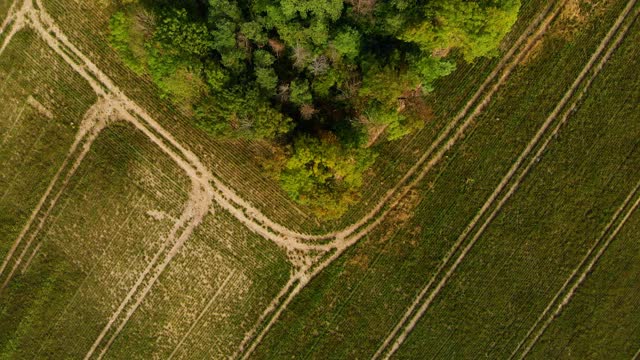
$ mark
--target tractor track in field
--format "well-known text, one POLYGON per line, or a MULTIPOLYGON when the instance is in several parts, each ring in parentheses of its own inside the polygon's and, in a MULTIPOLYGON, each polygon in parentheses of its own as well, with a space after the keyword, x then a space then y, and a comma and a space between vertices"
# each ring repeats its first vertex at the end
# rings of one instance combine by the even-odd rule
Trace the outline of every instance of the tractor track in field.
POLYGON ((214 292, 213 296, 209 300, 188 329, 182 337, 169 356, 167 360, 171 360, 175 355, 190 335, 200 322, 203 317, 207 312, 214 302, 225 288, 230 279, 235 275, 236 270, 233 270, 225 279, 218 289, 214 292))
MULTIPOLYGON (((38 35, 79 74, 87 81, 100 99, 98 103, 109 109, 110 118, 131 123, 173 159, 187 174, 193 183, 189 201, 186 205, 183 214, 137 281, 112 315, 87 354, 87 358, 91 357, 122 315, 121 320, 98 355, 101 358, 142 302, 163 271, 211 208, 214 198, 223 207, 239 218, 244 214, 233 206, 227 199, 236 195, 221 186, 222 190, 216 193, 210 184, 217 182, 196 156, 186 150, 134 103, 127 98, 86 57, 70 43, 48 15, 42 12, 42 4, 36 0, 37 10, 32 0, 27 0, 19 10, 12 13, 8 18, 7 24, 12 24, 0 53, 2 53, 13 36, 26 25, 35 30, 38 35), (153 131, 159 134, 181 153, 183 157, 179 156, 162 140, 155 135, 153 131)), ((0 270, 1 275, 25 236, 32 228, 35 220, 42 211, 43 206, 48 200, 49 206, 41 216, 38 224, 4 282, 2 288, 9 282, 49 215, 72 175, 79 166, 99 133, 106 125, 105 114, 98 114, 93 106, 85 117, 85 124, 78 133, 75 141, 64 162, 21 233, 15 241, 6 257, 0 270), (51 193, 64 169, 81 142, 83 142, 83 150, 67 173, 61 188, 50 201, 51 193), (91 136, 87 138, 87 129, 92 127, 91 136), (95 124, 101 124, 98 130, 92 128, 95 124)), ((283 247, 296 250, 315 250, 317 246, 300 243, 293 239, 269 233, 265 234, 265 229, 258 224, 242 221, 255 232, 263 234, 283 247)), ((234 202, 243 204, 243 200, 238 198, 234 202)))
POLYGON ((2 54, 12 39, 15 34, 19 31, 24 28, 25 24, 25 17, 24 8, 17 9, 19 1, 15 0, 9 9, 7 16, 3 22, 0 26, 0 36, 5 36, 0 47, 0 55, 2 54), (5 35, 4 35, 7 30, 9 27, 9 32, 5 35))
MULTIPOLYGON (((140 119, 135 127, 147 127, 161 137, 158 141, 162 143, 167 142, 173 149, 169 149, 187 165, 182 167, 191 178, 197 178, 202 182, 207 182, 215 185, 215 197, 220 206, 231 213, 253 231, 275 242, 284 248, 308 251, 313 250, 327 250, 331 246, 302 243, 306 240, 332 239, 332 234, 324 235, 309 235, 293 231, 269 219, 245 200, 236 194, 221 181, 215 177, 202 163, 197 156, 185 148, 174 139, 171 134, 164 129, 143 110, 126 96, 117 86, 69 41, 51 17, 45 12, 40 0, 35 0, 36 7, 33 0, 25 0, 21 9, 13 11, 6 20, 6 25, 13 25, 5 39, 4 44, 8 44, 15 34, 27 25, 31 28, 78 73, 89 82, 95 93, 100 97, 108 97, 119 103, 119 107, 131 115, 140 119)), ((3 46, 0 55, 5 50, 3 46)))
MULTIPOLYGON (((565 291, 577 274, 580 268, 584 266, 612 227, 619 216, 640 188, 640 182, 638 182, 620 206, 616 210, 610 221, 605 227, 595 242, 585 255, 579 264, 573 271, 545 309, 510 356, 512 360, 542 320, 549 312, 560 296, 565 291)), ((531 349, 544 330, 571 298, 576 289, 583 281, 594 265, 622 226, 627 221, 628 217, 635 209, 638 205, 637 201, 625 216, 620 224, 598 252, 581 275, 579 280, 571 289, 571 290, 559 305, 556 311, 547 321, 531 343, 525 350, 520 358, 521 360, 531 349)), ((624 35, 630 27, 631 22, 618 37, 615 43, 619 43, 624 35)), ((636 11, 635 18, 640 13, 640 9, 636 11)), ((610 50, 614 50, 615 44, 610 50)), ((612 54, 608 54, 607 57, 612 54)))
POLYGON ((544 310, 511 355, 509 359, 513 359, 523 346, 527 344, 518 358, 523 359, 531 350, 554 319, 556 319, 563 309, 572 299, 578 287, 582 284, 597 262, 625 224, 640 204, 640 196, 638 196, 634 203, 626 212, 618 224, 607 238, 606 236, 614 226, 625 208, 629 205, 633 197, 637 195, 640 188, 640 180, 621 205, 616 210, 610 221, 605 227, 595 242, 582 259, 578 265, 573 271, 545 309, 544 310), (557 301, 575 279, 575 282, 569 289, 567 293, 558 304, 557 301), (530 337, 543 319, 545 319, 541 326, 532 338, 528 341, 530 337), (550 311, 556 305, 554 311, 550 315, 550 311), (583 268, 583 269, 578 275, 578 271, 583 268))
POLYGON ((548 146, 573 112, 593 81, 607 62, 614 51, 623 39, 638 13, 636 12, 633 19, 619 34, 613 43, 610 42, 635 5, 636 0, 630 0, 574 82, 533 138, 495 190, 460 236, 430 280, 418 295, 414 301, 374 355, 373 359, 382 356, 387 359, 398 349, 423 315, 460 264, 491 222, 497 215, 503 206, 517 189, 530 170, 539 160, 548 146), (498 203, 494 209, 435 287, 423 303, 423 299, 454 254, 458 251, 468 236, 505 188, 555 120, 564 110, 564 115, 527 165, 498 203), (588 73, 593 72, 576 98, 574 97, 588 73), (565 110, 567 104, 573 98, 572 104, 565 110), (603 51, 608 48, 607 52, 600 58, 603 51), (601 61, 593 68, 599 57, 601 61), (403 332, 397 334, 404 327, 403 332), (420 308, 416 309, 421 302, 420 308))

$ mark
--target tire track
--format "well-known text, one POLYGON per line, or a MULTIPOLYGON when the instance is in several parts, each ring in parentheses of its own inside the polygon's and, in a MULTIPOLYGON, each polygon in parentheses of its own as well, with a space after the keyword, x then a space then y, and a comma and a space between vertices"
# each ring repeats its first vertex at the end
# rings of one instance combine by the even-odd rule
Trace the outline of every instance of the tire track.
MULTIPOLYGON (((90 83, 98 95, 109 95, 120 103, 122 108, 131 115, 140 118, 144 125, 137 121, 136 127, 147 127, 157 134, 179 153, 178 157, 182 157, 181 163, 188 165, 183 167, 189 176, 202 182, 213 183, 217 193, 216 197, 222 200, 220 205, 233 214, 243 213, 239 220, 253 231, 266 237, 283 247, 291 249, 308 250, 325 250, 328 246, 304 244, 300 240, 312 240, 330 238, 331 234, 316 236, 295 232, 270 220, 257 209, 236 194, 212 174, 195 154, 185 148, 167 131, 141 108, 127 97, 102 71, 71 43, 54 21, 44 10, 41 0, 35 0, 39 10, 34 9, 32 0, 25 0, 25 7, 30 10, 25 12, 30 19, 30 23, 50 47, 54 48, 64 59, 70 65, 90 83), (82 64, 78 64, 66 54, 65 50, 71 53, 80 60, 82 64), (271 230, 276 231, 279 235, 272 234, 271 230), (239 205, 241 209, 236 208, 233 204, 239 205)), ((165 144, 162 150, 171 151, 165 144)), ((156 143, 160 146, 163 141, 159 139, 156 143)))
POLYGON ((7 28, 10 27, 8 33, 4 39, 0 48, 0 55, 2 54, 12 39, 15 34, 19 31, 25 26, 24 19, 24 15, 23 8, 17 9, 18 4, 19 0, 16 0, 11 6, 4 21, 0 26, 0 37, 5 33, 7 28))
POLYGON ((498 203, 494 209, 442 278, 416 313, 412 316, 416 308, 433 285, 441 272, 454 254, 460 247, 473 228, 475 228, 481 218, 491 206, 515 174, 546 132, 552 123, 563 110, 569 101, 573 97, 587 75, 593 68, 595 63, 609 43, 635 4, 636 0, 630 0, 577 78, 520 156, 483 206, 463 232, 445 258, 443 262, 426 286, 422 289, 418 296, 389 335, 375 354, 373 359, 383 355, 393 339, 404 325, 404 330, 400 333, 384 357, 387 360, 401 345, 431 304, 440 291, 488 226, 519 186, 530 170, 540 159, 548 145, 556 135, 567 120, 597 75, 604 66, 619 43, 623 39, 628 27, 624 30, 601 59, 587 83, 548 137, 543 143, 511 187, 498 203), (410 316, 410 321, 406 323, 410 316))
MULTIPOLYGON (((463 136, 466 130, 490 102, 493 95, 502 85, 527 52, 531 49, 537 39, 544 34, 546 28, 559 12, 559 7, 552 12, 555 2, 551 2, 533 21, 504 56, 495 68, 476 91, 472 97, 441 133, 428 149, 395 186, 389 190, 383 199, 364 217, 353 225, 335 233, 336 238, 343 239, 350 236, 373 219, 390 203, 389 209, 396 206, 416 184, 420 182, 426 175, 463 136), (522 43, 526 43, 514 61, 512 56, 519 50, 522 43), (539 31, 532 35, 534 31, 542 20, 542 25, 539 31), (499 74, 500 75, 492 87, 487 89, 499 74), (392 197, 399 191, 400 191, 393 202, 392 197), (417 172, 418 176, 414 180, 410 181, 417 172), (469 114, 469 110, 475 105, 474 110, 469 114), (436 154, 430 159, 430 156, 437 150, 436 154), (463 123, 459 124, 466 116, 467 118, 463 123), (443 142, 446 143, 438 150, 443 142), (482 97, 479 103, 476 102, 482 97)), ((360 238, 370 232, 365 227, 360 238)), ((380 217, 384 217, 390 210, 386 210, 380 217)))
POLYGON ((0 277, 3 273, 24 238, 31 229, 38 216, 48 200, 48 207, 44 211, 37 224, 36 229, 28 239, 23 252, 15 262, 13 267, 0 288, 0 294, 10 280, 17 267, 20 265, 22 258, 37 235, 42 228, 51 211, 56 204, 58 199, 64 190, 71 177, 75 172, 88 151, 93 138, 97 136, 102 127, 106 126, 106 120, 101 122, 96 123, 97 116, 109 116, 104 111, 104 103, 97 101, 87 112, 80 125, 80 129, 77 134, 71 148, 58 171, 54 176, 27 222, 12 245, 0 266, 0 277), (59 191, 50 199, 53 190, 63 175, 63 171, 68 168, 59 191), (77 152, 81 144, 83 147, 73 163, 69 169, 69 164, 72 160, 73 155, 77 152))
POLYGON ((225 287, 228 282, 235 274, 236 270, 233 270, 227 277, 220 286, 205 306, 181 339, 169 356, 168 360, 172 359, 188 337, 199 323, 203 316, 204 316, 225 287))
MULTIPOLYGON (((391 189, 372 211, 355 224, 343 230, 317 236, 298 233, 272 221, 233 192, 220 181, 212 176, 195 155, 185 149, 167 132, 140 108, 132 102, 92 63, 76 48, 67 39, 53 21, 43 10, 42 4, 37 0, 40 9, 34 9, 31 1, 27 0, 24 4, 30 4, 29 14, 31 24, 52 48, 79 73, 88 80, 98 95, 104 96, 107 90, 121 102, 128 113, 133 113, 141 117, 148 126, 181 152, 189 164, 186 169, 190 176, 201 181, 206 178, 208 187, 210 181, 215 184, 214 198, 217 202, 253 231, 273 241, 282 247, 307 251, 324 251, 337 250, 328 260, 318 266, 316 271, 307 274, 305 268, 291 279, 302 279, 284 303, 288 304, 307 282, 341 254, 346 248, 352 245, 378 225, 387 214, 388 210, 381 213, 394 194, 418 171, 421 166, 454 129, 458 121, 462 119, 488 86, 502 69, 508 58, 518 47, 512 49, 467 104, 457 119, 448 126, 446 130, 422 157, 420 162, 415 165, 395 187, 391 189), (309 245, 302 243, 302 240, 321 240, 323 239, 334 239, 333 243, 326 245, 309 245), (82 65, 77 64, 66 54, 65 49, 83 61, 82 65), (351 235, 358 229, 368 223, 375 218, 373 223, 357 234, 351 235), (273 229, 281 234, 272 234, 273 229), (99 83, 93 79, 98 78, 99 83), (242 208, 237 208, 234 203, 242 208)), ((448 141, 440 152, 421 171, 418 178, 405 186, 404 191, 398 194, 397 200, 391 203, 391 207, 395 206, 411 187, 421 180, 424 176, 461 137, 464 131, 471 122, 469 119, 464 127, 456 132, 453 141, 448 141)), ((502 83, 516 64, 512 63, 510 68, 499 78, 497 83, 469 117, 475 117, 489 101, 493 93, 502 83)), ((284 294, 293 285, 288 285, 283 290, 284 294)), ((270 305, 265 314, 273 311, 270 305)), ((162 140, 157 139, 156 143, 160 146, 162 140)), ((162 151, 172 151, 165 146, 162 151)), ((277 311, 278 316, 283 308, 277 311)), ((277 316, 272 318, 271 325, 277 316)), ((144 126, 137 122, 136 126, 144 126)))
POLYGON ((0 26, 0 35, 2 35, 3 34, 5 30, 13 20, 15 14, 18 1, 14 1, 9 8, 9 9, 5 18, 0 26))
POLYGON ((145 298, 155 283, 192 233, 209 211, 212 199, 207 203, 202 203, 199 198, 205 190, 194 183, 194 188, 188 202, 185 206, 186 210, 168 235, 160 248, 156 253, 127 295, 121 302, 118 308, 112 315, 95 341, 85 356, 85 360, 91 358, 120 316, 124 312, 124 316, 108 339, 97 358, 102 358, 116 338, 145 298))
POLYGON ((522 340, 511 355, 510 359, 514 358, 518 352, 527 341, 536 328, 545 317, 547 317, 540 329, 528 343, 519 357, 519 359, 523 359, 531 350, 552 321, 558 317, 562 310, 570 301, 575 293, 576 289, 582 284, 597 262, 621 229, 640 204, 640 197, 638 197, 608 238, 603 242, 604 237, 611 229, 631 200, 637 194, 640 187, 639 181, 629 194, 621 206, 618 208, 610 221, 603 230, 598 238, 566 281, 522 340), (576 279, 578 272, 586 263, 587 265, 580 273, 576 282, 572 285, 567 293, 557 305, 553 313, 549 315, 549 312, 563 293, 564 293, 571 282, 576 279), (602 245, 598 251, 593 253, 600 245, 602 245))
MULTIPOLYGON (((48 334, 46 338, 42 341, 37 353, 34 355, 37 359, 44 349, 47 340, 51 338, 52 334, 51 330, 57 327, 74 303, 75 299, 80 296, 86 283, 96 271, 100 262, 97 260, 90 270, 84 278, 82 282, 69 301, 62 312, 59 313, 56 318, 47 329, 46 334, 48 334)), ((135 203, 135 204, 115 233, 114 238, 102 252, 100 256, 105 256, 106 252, 112 247, 115 241, 124 227, 128 223, 132 213, 139 209, 139 204, 144 196, 141 196, 135 203)), ((117 287, 122 285, 122 279, 114 285, 117 287)), ((134 261, 138 260, 143 255, 139 255, 134 261)), ((149 241, 148 239, 145 243, 146 245, 149 241)))
MULTIPOLYGON (((119 114, 131 122, 175 161, 197 185, 194 186, 195 192, 192 197, 192 201, 187 207, 180 223, 176 225, 176 230, 189 218, 193 217, 183 233, 161 262, 153 272, 152 271, 160 257, 161 252, 156 253, 153 260, 115 312, 86 356, 91 356, 109 330, 139 289, 146 277, 152 272, 151 278, 141 292, 132 306, 125 314, 123 319, 98 357, 102 357, 145 297, 159 276, 209 210, 214 193, 210 186, 211 175, 193 154, 189 152, 179 144, 162 128, 156 123, 141 109, 127 98, 83 55, 72 45, 55 25, 49 16, 40 10, 35 10, 31 1, 27 0, 22 7, 23 18, 29 18, 28 25, 34 28, 43 40, 61 56, 77 72, 87 80, 98 96, 106 97, 108 90, 116 96, 109 96, 110 100, 119 102, 119 114), (183 160, 169 149, 164 142, 156 137, 130 113, 131 111, 146 121, 147 125, 162 136, 178 149, 187 160, 183 160), (85 63, 79 65, 69 56, 65 49, 85 63), (198 212, 194 217, 193 212, 198 212)), ((298 243, 291 239, 279 237, 267 236, 285 248, 302 249, 315 249, 316 247, 298 243)), ((264 233, 262 226, 251 223, 247 225, 255 232, 264 233)), ((229 208, 230 212, 238 214, 229 202, 223 203, 223 207, 229 208)), ((238 203, 243 203, 243 199, 233 199, 238 203)), ((217 200, 226 200, 218 195, 217 200)), ((26 251, 31 244, 27 244, 26 251)), ((86 147, 90 146, 91 140, 86 147)), ((255 210, 252 214, 256 216, 255 210)))
POLYGON ((272 302, 267 310, 262 314, 258 323, 253 330, 248 333, 243 340, 238 351, 231 357, 235 359, 239 357, 243 359, 248 359, 251 354, 259 344, 282 313, 293 299, 308 283, 310 278, 302 274, 296 274, 283 289, 279 295, 280 296, 288 293, 284 301, 278 304, 279 296, 272 302), (256 337, 255 334, 258 330, 258 327, 267 317, 269 319, 262 331, 261 330, 256 337), (247 350, 243 352, 244 348, 249 344, 247 350))
MULTIPOLYGON (((109 81, 105 81, 106 77, 92 64, 87 65, 88 61, 81 53, 74 48, 55 26, 50 18, 39 9, 37 13, 33 12, 31 14, 33 25, 39 32, 48 44, 62 56, 67 63, 76 65, 74 69, 82 75, 92 84, 94 89, 98 95, 104 95, 104 92, 101 86, 90 80, 91 77, 85 72, 85 68, 91 69, 92 74, 96 76, 102 82, 104 87, 108 88, 112 88, 112 87, 109 81), (85 62, 84 66, 80 68, 68 57, 62 47, 56 41, 48 41, 47 36, 43 34, 42 24, 39 22, 41 21, 46 24, 50 33, 55 33, 58 38, 62 37, 62 43, 78 57, 85 62)), ((359 223, 349 229, 338 233, 334 233, 322 236, 302 236, 299 238, 308 239, 316 239, 327 238, 335 236, 339 243, 335 247, 342 249, 329 258, 329 261, 321 265, 316 273, 317 273, 325 267, 332 261, 347 247, 354 243, 360 238, 364 236, 380 223, 382 218, 386 215, 386 212, 381 215, 374 223, 362 232, 351 238, 348 241, 344 240, 351 232, 358 228, 361 224, 365 224, 378 213, 385 203, 398 188, 401 188, 399 183, 395 188, 388 192, 388 196, 380 202, 378 207, 371 212, 368 217, 363 218, 359 223)), ((234 208, 228 210, 241 221, 247 225, 247 219, 244 213, 247 214, 254 218, 260 217, 262 215, 257 211, 245 211, 248 204, 239 198, 235 198, 232 193, 230 197, 228 193, 223 191, 223 193, 237 203, 244 207, 246 208, 243 214, 234 208)), ((306 281, 300 283, 287 299, 286 303, 288 303, 299 291, 308 282, 306 281)), ((253 230, 274 241, 272 234, 265 234, 260 224, 258 229, 254 226, 249 226, 253 230)), ((458 120, 462 118, 471 105, 482 92, 480 90, 469 103, 458 120)), ((218 197, 217 200, 228 206, 223 206, 226 208, 231 205, 227 199, 218 197)), ((409 179, 418 168, 416 165, 413 170, 408 173, 403 180, 409 179)), ((133 106, 136 113, 141 114, 143 118, 148 118, 141 109, 136 109, 137 106, 133 106)), ((490 82, 498 71, 495 71, 483 85, 483 89, 490 82)), ((328 250, 332 248, 332 246, 324 246, 313 248, 313 250, 328 250)), ((271 227, 282 231, 287 231, 287 229, 271 223, 271 227)), ((422 158, 426 160, 430 154, 437 147, 438 143, 422 158)), ((293 278, 307 278, 309 275, 301 274, 293 278)), ((262 221, 269 224, 269 220, 263 217, 262 221)), ((447 137, 445 135, 440 138, 442 142, 447 137)), ((453 129, 455 124, 450 124, 449 129, 453 129)), ((218 182, 217 187, 223 187, 222 183, 218 182)), ((438 160, 430 162, 432 167, 438 160)), ((170 134, 161 134, 165 137, 170 137, 170 134)), ((456 141, 453 141, 448 143, 449 147, 456 141)), ((179 144, 175 143, 173 145, 180 148, 179 144)), ((425 173, 430 169, 427 169, 421 173, 425 173)), ((405 194, 400 194, 399 198, 400 198, 405 194)), ((301 234, 293 233, 293 234, 298 236, 301 234)), ((41 9, 43 8, 41 4, 39 4, 41 9)), ((153 130, 158 130, 155 126, 153 130)), ((150 118, 146 119, 148 123, 150 118)), ((461 130, 458 134, 462 134, 461 130)), ((449 130, 446 134, 447 134, 451 131, 449 130)), ((283 310, 281 309, 278 314, 283 310)), ((26 2, 28 5, 29 1, 26 2)))
MULTIPOLYGON (((184 234, 189 235, 208 211, 214 194, 209 183, 213 178, 196 156, 185 149, 179 144, 162 128, 141 109, 127 98, 111 83, 109 79, 70 43, 47 14, 34 8, 32 1, 26 0, 21 10, 26 23, 35 29, 42 39, 61 56, 77 72, 87 80, 98 96, 108 97, 112 107, 117 106, 121 117, 132 123, 175 161, 187 174, 198 185, 194 186, 195 192, 192 197, 192 201, 185 210, 186 218, 195 218, 188 226, 184 234), (130 112, 134 113, 143 119, 149 127, 159 134, 182 153, 186 160, 177 155, 145 126, 138 121, 130 112), (82 61, 82 65, 78 64, 68 55, 67 51, 82 61), (197 216, 192 216, 192 212, 198 212, 197 216), (107 91, 114 94, 107 96, 107 91)), ((100 357, 104 354, 120 331, 145 297, 149 290, 188 237, 182 235, 157 268, 147 286, 143 288, 142 294, 133 305, 132 309, 125 314, 125 318, 108 342, 100 357)), ((160 257, 160 251, 144 273, 140 276, 139 281, 114 314, 88 354, 89 357, 102 339, 137 291, 145 278, 151 271, 160 257)), ((301 244, 292 239, 272 236, 269 232, 266 236, 286 248, 309 250, 315 250, 317 246, 301 244)), ((224 207, 236 215, 241 215, 223 196, 217 194, 216 199, 220 201, 224 207)), ((255 232, 265 234, 262 226, 251 223, 247 225, 255 232)), ((238 203, 243 204, 243 199, 233 199, 238 203)), ((87 150, 93 141, 88 141, 86 146, 87 150)), ((182 225, 187 220, 183 218, 179 225, 182 225)), ((228 196, 224 187, 221 192, 228 196)), ((256 212, 248 211, 255 216, 256 212)), ((20 258, 15 266, 20 264, 20 258)), ((30 222, 26 228, 30 228, 30 222)), ((29 247, 30 241, 25 250, 29 247)))

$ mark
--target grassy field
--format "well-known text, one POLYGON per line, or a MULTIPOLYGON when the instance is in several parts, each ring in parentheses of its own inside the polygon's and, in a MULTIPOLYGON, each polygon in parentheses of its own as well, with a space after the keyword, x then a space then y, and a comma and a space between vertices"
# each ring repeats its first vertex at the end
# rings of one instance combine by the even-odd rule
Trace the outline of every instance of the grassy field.
MULTIPOLYGON (((468 102, 500 61, 499 57, 465 65, 439 83, 431 97, 436 117, 420 132, 397 143, 378 143, 381 154, 363 192, 364 200, 337 222, 321 225, 302 208, 295 206, 257 165, 259 154, 269 150, 266 144, 241 141, 216 141, 190 124, 189 114, 158 97, 150 81, 126 70, 106 41, 110 8, 95 2, 44 0, 44 6, 76 46, 121 89, 221 180, 272 220, 295 232, 317 233, 350 225, 369 213, 389 189, 418 181, 377 226, 315 277, 267 327, 280 294, 289 292, 300 268, 299 255, 311 262, 315 253, 292 250, 294 242, 287 234, 281 247, 247 220, 247 210, 231 210, 207 190, 195 162, 148 122, 124 114, 110 95, 96 96, 80 67, 72 68, 29 28, 18 32, 0 58, 0 107, 0 252, 6 263, 0 271, 0 359, 44 358, 179 359, 234 357, 258 329, 269 329, 248 358, 464 358, 630 358, 638 351, 638 244, 637 240, 640 169, 640 78, 637 74, 640 4, 621 0, 594 1, 588 12, 577 11, 572 0, 563 7, 547 1, 524 0, 518 23, 503 44, 504 55, 533 22, 540 28, 541 39, 519 47, 481 96, 492 94, 483 107, 472 107, 460 121, 472 121, 452 145, 439 161, 427 162, 403 183, 398 183, 468 102), (535 20, 539 14, 552 21, 548 28, 535 20), (420 170, 432 165, 421 179, 420 170)), ((0 14, 5 14, 10 3, 0 0, 0 14)))
MULTIPOLYGON (((286 356, 317 356, 329 352, 337 357, 366 357, 372 354, 395 325, 421 288, 428 282, 454 242, 476 213, 565 91, 587 61, 587 55, 593 52, 625 4, 619 1, 608 8, 606 22, 599 18, 587 25, 582 33, 575 33, 571 43, 556 34, 555 29, 565 25, 559 21, 551 28, 541 51, 526 65, 520 67, 484 114, 480 115, 472 132, 443 165, 433 171, 422 184, 421 192, 405 205, 416 214, 408 220, 399 213, 323 273, 300 296, 283 315, 281 323, 273 329, 257 352, 261 357, 286 356)), ((618 132, 629 131, 635 120, 633 111, 637 109, 637 101, 628 101, 628 112, 618 118, 618 132)), ((598 214, 597 221, 606 222, 612 207, 618 206, 615 201, 592 213, 598 214)), ((454 322, 435 323, 425 320, 425 326, 440 330, 457 329, 454 322)), ((415 358, 429 347, 424 337, 416 336, 415 358)), ((484 267, 500 255, 485 251, 479 260, 484 267)), ((511 226, 519 227, 519 221, 531 218, 529 214, 508 217, 511 226)), ((615 168, 620 158, 602 159, 615 168)), ((555 231, 566 225, 555 219, 555 231)), ((458 292, 455 298, 466 304, 466 298, 458 292)), ((625 94, 638 84, 628 83, 625 94)), ((475 336, 465 333, 467 339, 479 341, 475 336)), ((590 101, 603 102, 602 98, 589 97, 590 101)), ((436 337, 433 341, 442 343, 442 337, 436 337)), ((627 58, 628 67, 635 63, 627 58)), ((599 125, 595 123, 589 126, 590 130, 599 125)), ((624 44, 634 44, 630 38, 624 44)), ((571 185, 576 179, 566 179, 571 185)), ((607 185, 601 181, 596 187, 607 185)), ((619 194, 627 194, 622 187, 619 194)), ((569 157, 581 152, 570 152, 569 157)), ((596 192, 591 198, 602 195, 596 192)), ((618 73, 624 75, 627 68, 618 73)), ((613 81, 609 86, 620 84, 613 81)))
MULTIPOLYGON (((19 357, 37 356, 40 351, 44 354, 78 356, 88 348, 102 325, 117 301, 124 296, 140 271, 145 267, 148 255, 158 247, 163 234, 171 228, 170 218, 150 223, 148 212, 152 210, 167 212, 167 216, 177 216, 186 197, 182 189, 184 182, 175 171, 164 162, 157 152, 138 157, 131 153, 135 139, 124 143, 120 137, 128 135, 126 129, 108 128, 96 142, 54 208, 45 226, 35 239, 32 249, 37 251, 28 269, 16 277, 9 285, 2 297, 5 321, 13 326, 20 325, 21 329, 2 344, 13 344, 16 349, 30 352, 19 357), (45 291, 40 298, 27 296, 39 281, 56 294, 52 299, 45 291), (29 314, 46 310, 46 315, 37 316, 37 322, 28 323, 29 314), (148 164, 152 155, 158 168, 150 169, 148 164), (173 179, 179 186, 166 186, 167 179, 173 179), (89 323, 82 319, 95 319, 89 323), (163 164, 169 171, 162 169, 163 164)), ((10 334, 11 325, 2 328, 10 334)))
POLYGON ((8 252, 13 239, 18 236, 58 169, 62 164, 71 146, 83 115, 96 99, 87 84, 83 83, 80 77, 30 32, 22 32, 16 36, 0 58, 0 96, 3 104, 0 108, 0 169, 0 217, 0 253, 3 257, 8 252))
POLYGON ((468 356, 479 353, 492 357, 507 357, 528 328, 543 310, 584 256, 639 178, 640 152, 638 146, 640 130, 637 106, 640 95, 637 80, 620 83, 629 73, 638 54, 635 45, 640 38, 640 28, 637 24, 593 85, 587 98, 549 148, 537 167, 522 184, 518 191, 486 231, 427 313, 421 320, 398 353, 398 357, 409 357, 421 354, 443 357, 468 356), (450 328, 433 324, 451 324, 450 328))
MULTIPOLYGON (((55 207, 47 224, 33 246, 38 251, 24 273, 16 276, 0 298, 3 354, 9 358, 47 357, 54 358, 84 356, 116 308, 158 251, 187 200, 188 180, 173 163, 152 144, 128 125, 115 123, 102 132, 55 207)), ((182 342, 175 355, 179 358, 196 353, 213 356, 230 352, 287 279, 289 272, 285 255, 271 243, 254 235, 221 210, 214 210, 158 280, 157 288, 141 304, 122 333, 115 337, 109 357, 132 358, 166 357, 182 342), (216 306, 199 315, 208 302, 214 300, 216 306), (180 339, 194 323, 188 337, 180 339), (206 345, 196 340, 204 336, 206 345)))

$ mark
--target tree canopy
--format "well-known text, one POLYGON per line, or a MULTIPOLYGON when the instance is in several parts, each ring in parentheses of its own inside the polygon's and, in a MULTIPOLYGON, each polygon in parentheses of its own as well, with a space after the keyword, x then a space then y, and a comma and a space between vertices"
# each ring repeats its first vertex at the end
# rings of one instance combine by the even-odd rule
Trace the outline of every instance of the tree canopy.
POLYGON ((196 123, 216 136, 262 139, 287 149, 288 156, 279 167, 281 184, 293 199, 309 206, 324 218, 338 218, 356 200, 364 172, 372 165, 375 155, 367 137, 372 126, 382 130, 386 139, 392 141, 422 128, 425 122, 425 112, 415 110, 428 108, 423 95, 432 90, 436 80, 455 70, 456 56, 444 56, 452 50, 467 62, 479 57, 494 55, 501 40, 514 23, 520 6, 519 0, 385 0, 125 0, 111 19, 111 43, 132 70, 150 75, 163 95, 193 114, 196 123))

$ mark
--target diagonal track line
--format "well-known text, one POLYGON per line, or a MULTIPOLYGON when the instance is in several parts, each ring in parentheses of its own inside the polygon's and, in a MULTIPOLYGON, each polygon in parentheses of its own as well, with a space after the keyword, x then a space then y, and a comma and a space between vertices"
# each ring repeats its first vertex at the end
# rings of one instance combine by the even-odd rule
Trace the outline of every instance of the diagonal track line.
POLYGON ((514 358, 520 349, 526 344, 524 349, 518 359, 522 359, 528 354, 551 323, 558 316, 562 310, 570 301, 575 293, 576 289, 582 284, 597 262, 625 224, 640 204, 640 196, 638 196, 633 205, 629 208, 608 238, 605 240, 605 235, 612 229, 614 224, 619 218, 622 212, 628 205, 634 196, 636 196, 640 187, 640 180, 629 194, 623 203, 616 211, 612 218, 596 241, 551 301, 526 335, 511 355, 510 359, 514 358), (542 327, 538 330, 530 341, 527 341, 537 326, 544 320, 542 327), (566 291, 570 283, 576 280, 559 303, 560 295, 566 291), (577 278, 579 270, 584 267, 577 278), (549 313, 554 306, 553 313, 549 313), (597 252, 594 251, 599 247, 597 252))
POLYGON ((226 286, 228 282, 235 274, 236 270, 233 270, 227 277, 220 286, 205 306, 197 317, 184 335, 174 349, 168 358, 168 360, 171 360, 189 336, 199 323, 200 321, 210 308, 226 286))

